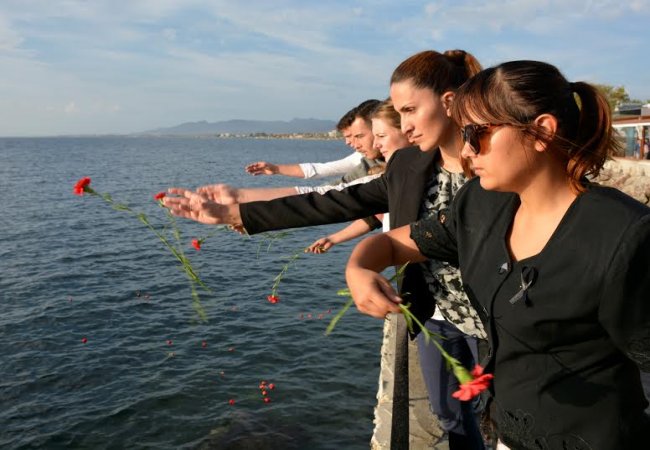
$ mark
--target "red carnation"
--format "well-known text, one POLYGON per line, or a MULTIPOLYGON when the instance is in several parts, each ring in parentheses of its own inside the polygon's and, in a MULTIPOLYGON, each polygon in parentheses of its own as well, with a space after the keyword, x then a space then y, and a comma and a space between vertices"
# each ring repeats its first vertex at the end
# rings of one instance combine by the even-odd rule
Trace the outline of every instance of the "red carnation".
POLYGON ((166 195, 166 193, 164 192, 160 192, 156 194, 155 193, 154 198, 155 200, 159 200, 163 199, 166 195))
POLYGON ((279 302, 279 296, 274 295, 271 295, 267 296, 267 299, 270 303, 275 304, 279 302))
POLYGON ((477 364, 472 371, 472 379, 465 382, 460 385, 459 390, 453 393, 452 396, 462 401, 467 401, 479 395, 484 390, 488 389, 490 382, 493 378, 493 374, 483 374, 483 368, 477 364))
POLYGON ((85 189, 91 182, 91 178, 89 177, 84 177, 77 181, 73 188, 73 193, 76 195, 82 196, 86 190, 85 189))
POLYGON ((197 239, 193 239, 191 242, 192 247, 194 247, 198 252, 201 248, 201 241, 197 239))

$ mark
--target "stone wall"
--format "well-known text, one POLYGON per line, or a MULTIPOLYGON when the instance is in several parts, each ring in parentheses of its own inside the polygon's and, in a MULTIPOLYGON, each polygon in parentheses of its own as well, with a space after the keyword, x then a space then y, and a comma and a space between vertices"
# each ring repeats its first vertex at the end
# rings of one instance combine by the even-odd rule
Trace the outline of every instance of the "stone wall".
POLYGON ((614 187, 624 192, 645 204, 650 205, 650 161, 646 160, 636 160, 620 158, 615 158, 614 160, 608 161, 598 177, 593 180, 603 185, 614 187))

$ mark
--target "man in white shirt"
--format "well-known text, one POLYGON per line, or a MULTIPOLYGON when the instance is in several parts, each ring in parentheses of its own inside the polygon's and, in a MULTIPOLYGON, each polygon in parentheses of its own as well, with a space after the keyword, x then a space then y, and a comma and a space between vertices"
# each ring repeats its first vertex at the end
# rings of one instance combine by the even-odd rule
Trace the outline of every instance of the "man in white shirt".
POLYGON ((262 161, 251 164, 246 167, 246 171, 253 175, 282 175, 308 179, 328 177, 336 175, 343 175, 341 181, 345 183, 361 177, 366 176, 369 168, 378 164, 376 160, 380 155, 375 155, 373 149, 373 141, 371 128, 370 115, 380 102, 374 99, 365 101, 342 116, 337 125, 337 130, 343 134, 346 144, 354 148, 356 152, 342 159, 325 163, 275 164, 262 161))

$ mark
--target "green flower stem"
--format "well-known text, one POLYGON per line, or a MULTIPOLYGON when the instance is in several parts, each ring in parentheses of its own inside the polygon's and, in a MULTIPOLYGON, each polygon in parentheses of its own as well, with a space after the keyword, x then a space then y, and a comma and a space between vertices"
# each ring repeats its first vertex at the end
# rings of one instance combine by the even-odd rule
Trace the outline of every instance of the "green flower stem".
POLYGON ((304 255, 304 249, 302 249, 290 256, 288 262, 284 265, 282 269, 274 279, 274 283, 272 287, 271 295, 276 296, 280 284, 282 279, 288 270, 291 265, 295 263, 296 260, 300 258, 303 253, 304 255))
POLYGON ((456 359, 447 353, 439 342, 439 339, 445 339, 444 337, 428 330, 415 316, 406 305, 399 304, 399 307, 403 314, 409 325, 409 329, 413 332, 412 324, 414 321, 425 335, 425 341, 428 343, 432 343, 440 352, 447 364, 448 369, 451 368, 454 374, 460 382, 462 384, 471 381, 473 378, 467 369, 456 359))
POLYGON ((119 211, 123 211, 135 216, 142 223, 153 232, 164 245, 168 249, 181 265, 190 283, 194 309, 201 321, 207 321, 207 316, 202 306, 201 301, 195 285, 198 285, 207 292, 213 291, 201 280, 182 250, 183 245, 181 240, 181 236, 174 216, 163 205, 159 200, 159 205, 165 209, 172 228, 172 234, 178 244, 178 249, 159 231, 150 223, 147 217, 144 213, 139 213, 131 209, 128 205, 115 202, 109 193, 101 194, 88 186, 83 189, 88 194, 100 197, 114 209, 119 211))
POLYGON ((269 252, 273 243, 277 240, 282 239, 291 234, 289 231, 282 231, 278 232, 266 232, 261 234, 262 239, 259 244, 257 250, 256 254, 256 258, 259 258, 259 254, 261 250, 262 246, 265 240, 267 243, 267 247, 266 251, 269 252))
POLYGON ((338 322, 352 305, 354 303, 352 298, 350 298, 344 305, 340 311, 333 317, 325 331, 325 335, 329 335, 331 333, 338 322))

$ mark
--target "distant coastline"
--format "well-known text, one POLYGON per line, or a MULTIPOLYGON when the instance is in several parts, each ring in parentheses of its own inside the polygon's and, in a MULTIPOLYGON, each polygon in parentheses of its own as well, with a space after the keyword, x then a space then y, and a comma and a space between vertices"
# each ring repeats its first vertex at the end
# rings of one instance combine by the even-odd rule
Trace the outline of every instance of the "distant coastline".
POLYGON ((339 132, 333 131, 328 132, 292 133, 265 133, 261 132, 251 133, 226 133, 204 134, 198 134, 194 135, 190 134, 181 135, 175 134, 147 134, 127 135, 124 137, 151 137, 155 138, 160 137, 166 137, 205 138, 232 139, 280 139, 303 140, 339 140, 343 138, 339 132))
POLYGON ((135 139, 144 138, 180 138, 203 139, 279 139, 302 140, 340 140, 344 137, 339 133, 327 132, 329 133, 226 133, 204 134, 146 134, 142 133, 134 134, 92 134, 37 136, 0 136, 0 139, 36 139, 79 138, 131 138, 135 139))

